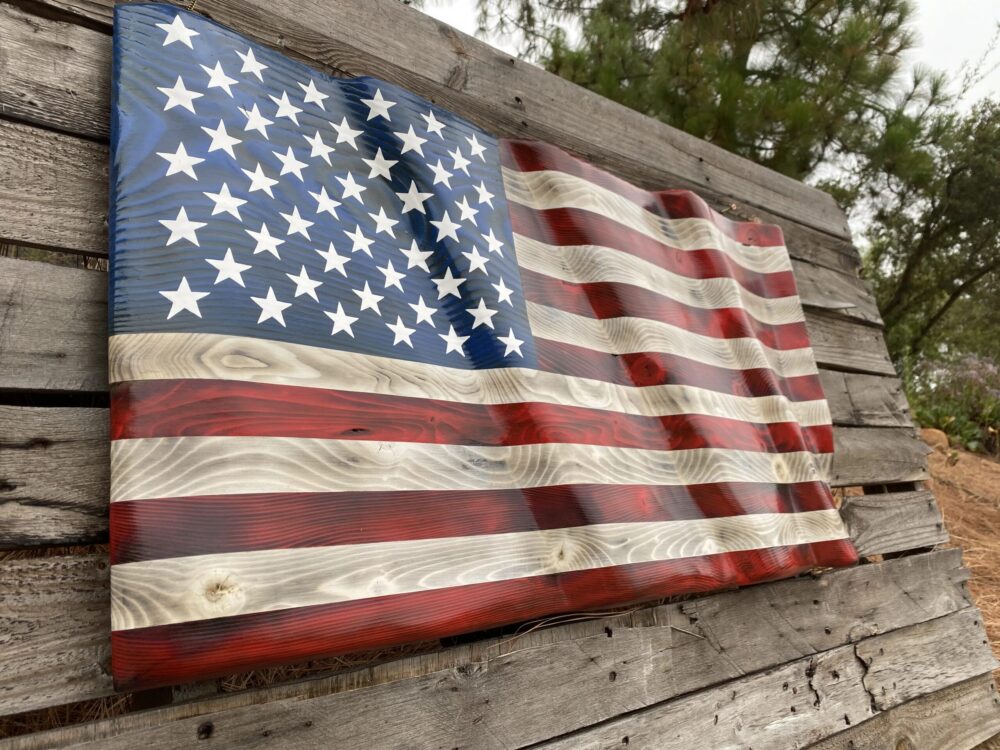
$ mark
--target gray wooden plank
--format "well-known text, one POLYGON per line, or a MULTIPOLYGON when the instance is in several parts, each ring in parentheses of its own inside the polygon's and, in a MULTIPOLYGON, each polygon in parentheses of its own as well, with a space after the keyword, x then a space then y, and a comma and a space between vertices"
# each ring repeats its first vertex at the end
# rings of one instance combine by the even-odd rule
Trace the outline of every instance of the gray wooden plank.
POLYGON ((897 750, 970 750, 1000 732, 1000 706, 994 681, 991 675, 983 675, 933 693, 917 698, 809 746, 809 750, 883 750, 888 747, 897 750))
POLYGON ((108 565, 105 556, 88 555, 31 558, 0 561, 0 694, 0 716, 106 695, 112 692, 110 669, 110 611, 108 589, 108 565))
MULTIPOLYGON (((959 550, 946 550, 774 583, 636 611, 620 616, 533 631, 518 637, 478 642, 350 673, 225 696, 0 743, 0 748, 59 747, 90 739, 98 747, 180 747, 194 738, 201 723, 213 722, 213 742, 222 747, 256 747, 265 729, 288 746, 380 746, 379 738, 396 736, 410 740, 409 746, 513 747, 536 742, 703 688, 970 607, 959 550)), ((76 686, 91 695, 109 689, 92 656, 104 654, 108 624, 82 620, 73 598, 94 585, 97 557, 19 561, 9 574, 10 562, 0 562, 0 593, 26 615, 0 656, 0 667, 19 691, 14 697, 0 692, 0 711, 41 704, 52 690, 62 700, 72 699, 63 687, 33 684, 27 674, 33 660, 42 669, 90 671, 91 684, 76 686), (76 585, 68 571, 53 585, 42 582, 53 564, 63 571, 77 570, 85 586, 76 585), (90 645, 91 653, 59 645, 68 639, 90 645)))
POLYGON ((591 161, 647 187, 690 187, 721 199, 725 196, 763 208, 840 238, 850 239, 845 216, 830 195, 767 169, 586 90, 534 66, 515 59, 424 14, 391 0, 339 4, 325 9, 304 8, 293 2, 208 0, 198 10, 269 45, 302 55, 316 64, 351 75, 374 75, 401 85, 464 116, 497 135, 545 140, 573 150, 591 161))
POLYGON ((47 263, 0 257, 0 316, 4 322, 0 330, 0 349, 3 353, 3 367, 0 376, 0 388, 66 391, 106 391, 107 384, 107 273, 56 266, 47 263))
POLYGON ((861 555, 881 554, 930 547, 944 543, 948 540, 941 515, 932 493, 926 490, 880 494, 845 497, 841 505, 841 514, 861 555))
POLYGON ((46 544, 59 545, 83 544, 107 541, 109 477, 108 410, 99 408, 41 408, 0 406, 0 433, 4 436, 0 448, 0 549, 46 544))
POLYGON ((890 634, 869 638, 853 646, 843 647, 729 683, 722 687, 656 706, 540 746, 554 750, 610 750, 627 744, 669 750, 697 747, 766 747, 799 748, 911 699, 989 672, 996 663, 984 638, 978 610, 974 607, 890 634), (925 651, 918 662, 910 662, 918 647, 925 651), (866 655, 867 668, 855 651, 863 649, 866 655))
POLYGON ((882 428, 834 427, 835 449, 834 460, 830 485, 835 486, 848 486, 923 481, 929 479, 926 457, 930 451, 911 428, 882 428))
POLYGON ((844 424, 874 426, 912 426, 909 408, 901 381, 896 377, 892 377, 828 370, 821 370, 820 375, 824 392, 836 423, 844 424))
POLYGON ((881 328, 862 324, 834 312, 806 309, 806 326, 818 362, 836 369, 892 376, 896 373, 887 349, 881 328))

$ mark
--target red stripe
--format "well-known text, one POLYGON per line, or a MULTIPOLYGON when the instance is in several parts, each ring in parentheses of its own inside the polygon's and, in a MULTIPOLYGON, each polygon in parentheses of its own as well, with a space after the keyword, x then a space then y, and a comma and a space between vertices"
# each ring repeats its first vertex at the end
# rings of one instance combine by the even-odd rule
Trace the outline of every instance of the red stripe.
POLYGON ((535 338, 539 369, 577 377, 594 379, 626 386, 684 385, 741 396, 760 396, 783 395, 792 401, 808 401, 824 398, 819 375, 806 375, 781 378, 768 368, 732 370, 702 363, 677 355, 651 352, 616 355, 542 338, 535 338))
POLYGON ((760 513, 788 513, 829 509, 833 505, 829 490, 821 481, 786 485, 723 483, 680 487, 631 485, 562 485, 519 490, 471 491, 354 492, 232 495, 164 498, 111 503, 111 564, 174 557, 255 550, 325 546, 506 533, 610 523, 648 522, 712 518, 760 513))
POLYGON ((698 218, 710 221, 727 235, 743 244, 763 247, 770 246, 782 246, 784 242, 780 227, 761 223, 732 221, 716 212, 699 196, 689 190, 668 190, 657 192, 648 192, 572 156, 566 152, 552 145, 533 141, 515 141, 501 140, 500 150, 501 162, 507 168, 525 172, 545 170, 553 170, 580 177, 620 195, 648 210, 665 218, 698 218))
POLYGON ((848 566, 858 560, 852 546, 847 540, 630 565, 346 602, 112 632, 112 668, 118 690, 129 690, 190 681, 278 664, 474 631, 562 612, 580 611, 761 582, 794 575, 816 567, 848 566))
POLYGON ((664 322, 697 334, 719 338, 756 338, 769 348, 786 350, 810 347, 805 322, 771 325, 758 322, 742 308, 716 308, 712 309, 693 307, 644 288, 625 283, 601 282, 579 284, 565 281, 522 268, 520 272, 523 292, 527 300, 554 307, 582 316, 599 319, 622 317, 637 317, 664 322))
POLYGON ((732 278, 745 289, 761 297, 776 298, 797 295, 797 290, 792 270, 762 273, 746 269, 731 261, 724 252, 714 249, 684 250, 669 246, 630 227, 590 211, 573 208, 558 208, 535 210, 510 201, 508 208, 512 229, 516 233, 554 246, 596 245, 624 252, 679 275, 694 279, 732 278))
POLYGON ((391 441, 471 445, 516 445, 556 442, 670 450, 713 448, 766 452, 810 451, 828 453, 833 451, 832 430, 826 426, 801 428, 796 422, 759 424, 705 415, 650 417, 544 403, 483 405, 301 387, 217 380, 154 380, 119 383, 111 386, 111 439, 166 437, 191 435, 262 436, 391 441))

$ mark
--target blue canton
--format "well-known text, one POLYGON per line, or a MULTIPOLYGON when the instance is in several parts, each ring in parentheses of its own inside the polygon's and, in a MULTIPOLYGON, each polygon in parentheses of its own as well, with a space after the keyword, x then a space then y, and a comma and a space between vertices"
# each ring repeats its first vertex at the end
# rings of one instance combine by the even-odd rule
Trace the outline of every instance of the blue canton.
POLYGON ((111 334, 154 332, 214 333, 270 339, 463 368, 537 365, 504 196, 497 141, 462 119, 395 86, 372 78, 334 79, 257 45, 198 15, 162 5, 126 5, 115 8, 119 31, 114 52, 117 100, 112 105, 111 334))

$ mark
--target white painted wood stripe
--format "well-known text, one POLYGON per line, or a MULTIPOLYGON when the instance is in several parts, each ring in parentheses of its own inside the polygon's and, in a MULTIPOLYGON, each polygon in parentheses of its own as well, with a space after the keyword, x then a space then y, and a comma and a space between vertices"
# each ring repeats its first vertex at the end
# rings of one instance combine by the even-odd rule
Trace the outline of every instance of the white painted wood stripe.
POLYGON ((675 300, 688 306, 706 309, 743 308, 753 320, 774 325, 805 322, 800 297, 765 298, 748 291, 731 278, 694 279, 674 273, 629 253, 597 245, 582 245, 562 246, 552 245, 515 233, 513 237, 519 267, 567 282, 579 284, 607 282, 633 285, 675 300))
POLYGON ((770 369, 781 378, 819 374, 811 348, 783 350, 771 349, 755 338, 720 338, 701 335, 667 323, 646 318, 626 317, 595 319, 529 301, 526 305, 530 327, 536 337, 578 346, 608 354, 624 354, 648 352, 675 354, 712 366, 733 370, 770 369))
POLYGON ((113 335, 109 342, 110 378, 111 383, 156 379, 213 379, 275 384, 479 404, 536 402, 583 407, 644 416, 695 414, 725 417, 754 423, 797 422, 805 427, 832 424, 826 400, 792 402, 782 396, 744 397, 684 385, 627 386, 525 368, 459 369, 277 341, 215 334, 151 333, 113 335))
POLYGON ((724 253, 735 263, 750 271, 768 273, 791 270, 791 261, 784 246, 759 247, 741 244, 727 235, 710 221, 698 218, 665 219, 615 192, 580 177, 553 170, 522 172, 503 167, 502 171, 507 199, 535 210, 566 208, 586 210, 625 225, 655 240, 682 250, 716 249, 724 253))
POLYGON ((180 496, 352 491, 491 490, 578 484, 629 485, 682 485, 727 482, 785 484, 826 479, 832 454, 815 455, 809 452, 772 453, 709 448, 668 451, 566 443, 542 443, 508 446, 473 446, 426 443, 253 436, 186 436, 116 440, 111 443, 111 502, 180 496))
POLYGON ((253 551, 155 560, 114 565, 111 572, 112 628, 116 631, 416 592, 639 563, 661 561, 787 545, 811 544, 848 537, 836 509, 784 514, 759 514, 707 519, 609 524, 511 533, 294 549, 253 551))

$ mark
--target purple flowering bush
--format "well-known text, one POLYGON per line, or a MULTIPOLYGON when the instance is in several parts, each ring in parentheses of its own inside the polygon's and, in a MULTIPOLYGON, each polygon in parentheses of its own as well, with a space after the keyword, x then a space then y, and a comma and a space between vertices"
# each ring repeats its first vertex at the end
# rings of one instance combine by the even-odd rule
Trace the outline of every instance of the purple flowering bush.
POLYGON ((987 357, 969 354, 942 359, 922 360, 915 365, 909 374, 909 398, 917 421, 921 426, 941 429, 956 443, 971 451, 983 452, 1000 457, 1000 363, 987 357))

